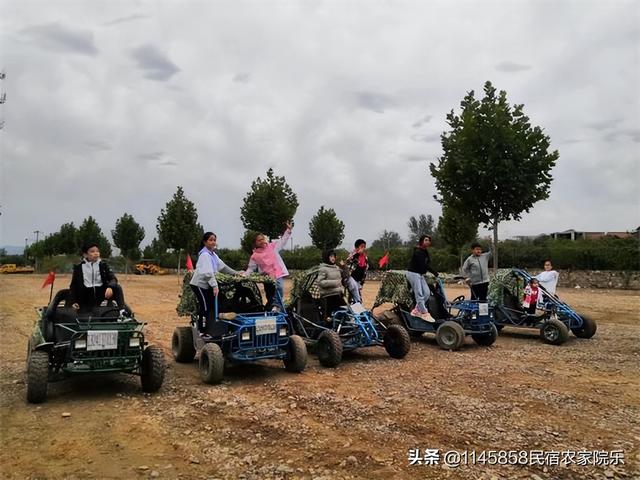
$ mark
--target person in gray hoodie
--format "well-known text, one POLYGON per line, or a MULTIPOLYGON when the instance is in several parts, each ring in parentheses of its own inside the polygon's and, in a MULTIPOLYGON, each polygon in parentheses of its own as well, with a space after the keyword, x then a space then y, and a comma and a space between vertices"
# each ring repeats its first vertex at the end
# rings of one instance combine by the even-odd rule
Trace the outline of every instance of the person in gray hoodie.
POLYGON ((483 253, 481 245, 475 241, 471 246, 471 255, 465 261, 461 269, 462 274, 466 277, 466 282, 470 285, 471 295, 471 299, 486 301, 488 292, 489 278, 488 264, 492 255, 491 251, 483 253))
POLYGON ((197 300, 199 309, 199 317, 198 328, 202 335, 205 335, 206 326, 216 320, 214 317, 215 313, 214 303, 219 291, 215 273, 220 272, 238 276, 239 272, 227 266, 217 255, 214 251, 217 244, 217 236, 212 232, 206 232, 203 237, 202 242, 203 248, 200 250, 198 259, 190 284, 190 286, 197 300))
POLYGON ((335 251, 331 250, 323 252, 323 263, 321 263, 318 272, 317 283, 320 289, 320 293, 321 297, 344 294, 342 283, 342 275, 340 269, 336 264, 336 256, 335 251))

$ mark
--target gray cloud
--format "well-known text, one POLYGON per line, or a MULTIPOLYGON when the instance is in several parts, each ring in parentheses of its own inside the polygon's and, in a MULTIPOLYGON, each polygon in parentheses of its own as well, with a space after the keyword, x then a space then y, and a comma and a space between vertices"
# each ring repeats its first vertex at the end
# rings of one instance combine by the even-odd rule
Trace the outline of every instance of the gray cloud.
POLYGON ((377 113, 384 113, 386 108, 389 108, 395 106, 396 102, 393 98, 385 94, 364 91, 366 92, 356 92, 355 96, 357 105, 362 108, 377 113))
POLYGON ((601 120, 585 123, 586 127, 593 130, 604 130, 616 128, 623 120, 620 118, 611 118, 613 119, 601 120))
POLYGON ((248 83, 250 79, 250 74, 246 72, 240 72, 242 73, 238 73, 233 76, 233 81, 237 83, 248 83))
POLYGON ((426 162, 430 160, 431 159, 427 156, 418 155, 404 154, 406 155, 401 155, 401 157, 404 161, 411 162, 426 162))
POLYGON ((176 162, 169 160, 165 160, 165 161, 160 162, 159 161, 158 166, 176 166, 180 165, 176 162))
POLYGON ((152 45, 143 45, 131 51, 131 57, 137 62, 138 66, 144 73, 144 77, 152 80, 163 81, 169 80, 172 76, 180 70, 169 58, 156 47, 152 45))
POLYGON ((441 134, 439 133, 431 133, 423 135, 419 134, 415 134, 410 136, 411 140, 418 142, 431 143, 436 142, 440 142, 441 138, 441 134))
POLYGON ((152 152, 143 153, 138 155, 137 154, 137 158, 144 160, 151 161, 155 161, 159 160, 163 158, 165 154, 165 152, 159 151, 154 151, 152 152))
POLYGON ((99 140, 95 140, 93 141, 88 141, 84 142, 84 145, 90 149, 98 151, 104 151, 111 150, 111 145, 106 142, 99 140))
POLYGON ((504 61, 494 66, 496 70, 509 73, 515 72, 524 71, 531 69, 531 66, 510 61, 504 61))
POLYGON ((432 115, 426 115, 414 123, 412 125, 413 128, 419 128, 426 124, 426 123, 430 122, 433 117, 432 115))
POLYGON ((21 30, 22 34, 29 38, 42 47, 47 49, 67 52, 85 55, 96 55, 98 51, 94 44, 93 34, 90 30, 68 28, 63 26, 56 22, 27 27, 21 30))
POLYGON ((111 26, 123 23, 135 21, 145 19, 152 18, 148 15, 142 14, 133 14, 126 16, 117 18, 113 20, 106 22, 101 25, 106 26, 111 26))

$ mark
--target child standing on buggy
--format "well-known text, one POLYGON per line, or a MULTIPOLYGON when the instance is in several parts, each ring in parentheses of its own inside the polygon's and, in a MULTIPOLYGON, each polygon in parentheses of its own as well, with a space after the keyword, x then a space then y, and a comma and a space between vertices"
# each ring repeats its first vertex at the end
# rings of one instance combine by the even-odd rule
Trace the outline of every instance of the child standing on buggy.
POLYGON ((535 315, 537 304, 539 300, 540 291, 539 286, 539 280, 535 278, 531 278, 524 290, 524 297, 523 306, 527 314, 531 315, 535 315))

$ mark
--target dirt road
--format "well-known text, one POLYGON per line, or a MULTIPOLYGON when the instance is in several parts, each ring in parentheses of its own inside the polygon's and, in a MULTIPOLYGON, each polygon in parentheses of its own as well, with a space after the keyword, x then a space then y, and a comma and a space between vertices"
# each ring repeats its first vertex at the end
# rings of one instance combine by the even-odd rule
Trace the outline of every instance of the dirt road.
MULTIPOLYGON (((640 478, 640 293, 627 291, 562 290, 558 293, 579 311, 592 315, 599 325, 595 338, 583 341, 573 337, 559 348, 542 343, 534 332, 525 335, 506 328, 492 348, 478 347, 469 340, 460 352, 443 352, 429 336, 414 342, 406 360, 391 360, 380 347, 351 353, 337 369, 324 369, 312 355, 306 370, 299 375, 285 372, 280 362, 270 361, 228 369, 223 385, 210 387, 200 382, 195 364, 175 364, 170 355, 170 337, 175 326, 186 323, 174 313, 180 284, 175 276, 122 278, 128 302, 147 324, 150 340, 164 349, 169 367, 163 388, 154 396, 141 393, 138 378, 119 375, 78 378, 51 385, 47 402, 39 406, 26 404, 24 372, 27 339, 35 318, 34 308, 48 303, 48 290, 39 290, 43 278, 25 275, 0 276, 0 387, 1 424, 0 471, 2 478, 59 478, 304 479, 323 480, 349 478, 383 479, 640 478), (480 454, 487 451, 543 451, 540 465, 489 465, 498 461, 497 454, 480 454), (410 464, 410 449, 424 457, 426 449, 439 449, 439 465, 410 464), (443 466, 445 451, 467 452, 467 464, 475 457, 476 465, 443 466), (601 463, 622 456, 625 464, 605 465, 601 463), (557 455, 566 466, 548 465, 557 455)), ((372 281, 365 288, 365 304, 371 305, 378 285, 372 281)), ((450 298, 466 292, 461 286, 448 289, 450 298)), ((55 284, 64 288, 70 280, 61 275, 55 284)), ((502 463, 514 463, 516 457, 503 455, 502 463)))

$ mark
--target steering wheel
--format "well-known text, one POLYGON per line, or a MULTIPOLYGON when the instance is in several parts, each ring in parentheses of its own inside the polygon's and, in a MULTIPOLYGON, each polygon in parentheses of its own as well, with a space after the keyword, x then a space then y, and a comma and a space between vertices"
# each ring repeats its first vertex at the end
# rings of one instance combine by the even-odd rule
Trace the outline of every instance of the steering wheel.
POLYGON ((463 301, 465 298, 464 294, 454 298, 451 303, 455 303, 463 301))
POLYGON ((114 307, 105 310, 100 314, 100 318, 117 317, 121 316, 120 315, 120 308, 118 307, 114 307))

